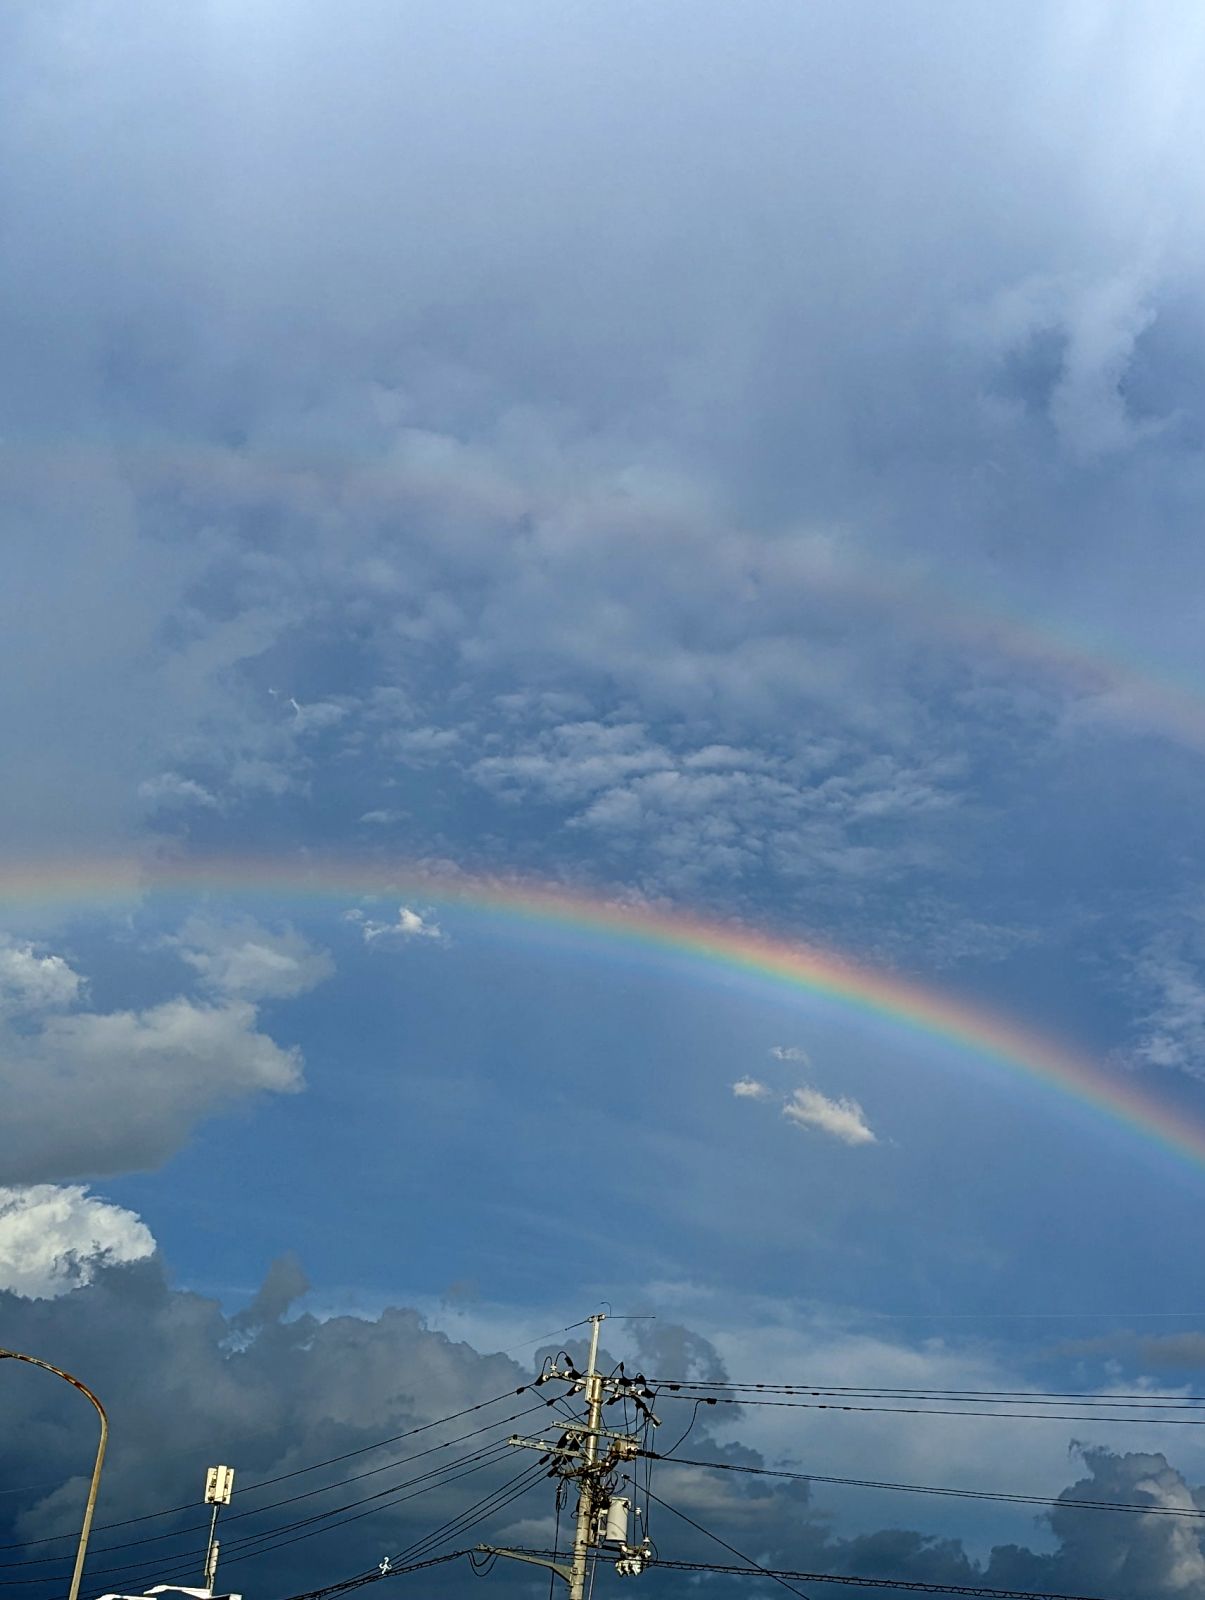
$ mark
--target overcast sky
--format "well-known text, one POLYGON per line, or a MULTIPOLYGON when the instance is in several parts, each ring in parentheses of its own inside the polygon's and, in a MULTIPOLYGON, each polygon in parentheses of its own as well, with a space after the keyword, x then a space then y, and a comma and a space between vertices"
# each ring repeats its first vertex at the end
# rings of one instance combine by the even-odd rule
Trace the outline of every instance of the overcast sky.
MULTIPOLYGON (((1192 1128, 1205 1126, 1205 543, 1204 14, 1188 4, 560 0, 138 3, 57 0, 0 15, 0 684, 6 765, 0 791, 0 1341, 66 1364, 106 1393, 115 1421, 102 1521, 184 1503, 212 1460, 264 1479, 515 1389, 553 1331, 607 1303, 659 1319, 607 1329, 610 1353, 742 1380, 1197 1393, 1205 1336, 1201 1163, 930 1034, 668 952, 394 887, 412 862, 448 882, 523 881, 819 947, 1073 1049, 1192 1128), (272 862, 271 878, 210 873, 214 859, 272 862)), ((1205 1594, 1205 1557, 1190 1519, 1056 1512, 665 1471, 663 1494, 738 1546, 786 1565, 924 1579, 986 1570, 989 1582, 1132 1599, 1205 1594)), ((1204 1508, 1205 1450, 1194 1427, 745 1411, 700 1421, 690 1445, 824 1474, 1204 1508)), ((88 1421, 10 1366, 1 1373, 4 1543, 63 1534, 77 1513, 88 1421)), ((268 1598, 362 1569, 451 1513, 448 1490, 229 1570, 225 1580, 268 1598)), ((511 1538, 549 1539, 550 1485, 511 1510, 511 1538)), ((704 1558, 696 1534, 661 1519, 661 1552, 704 1558)))

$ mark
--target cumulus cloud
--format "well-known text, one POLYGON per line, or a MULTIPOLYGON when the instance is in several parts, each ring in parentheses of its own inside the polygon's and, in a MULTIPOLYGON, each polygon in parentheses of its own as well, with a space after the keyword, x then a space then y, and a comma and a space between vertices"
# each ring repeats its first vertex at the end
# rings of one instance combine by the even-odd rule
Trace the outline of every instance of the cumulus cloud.
POLYGON ((1086 1447, 1080 1452, 1088 1474, 1065 1490, 1058 1499, 1082 1499, 1128 1503, 1186 1512, 1188 1516, 1132 1516, 1125 1519, 1086 1515, 1072 1507, 1055 1506, 1048 1520, 1059 1543, 1056 1553, 1041 1558, 1009 1546, 993 1552, 992 1565, 1000 1585, 1060 1589, 1063 1577, 1074 1577, 1079 1592, 1102 1594, 1106 1592, 1182 1596, 1199 1592, 1205 1580, 1205 1559, 1195 1519, 1200 1512, 1201 1490, 1192 1488, 1161 1452, 1116 1453, 1104 1447, 1086 1447), (1135 1525, 1125 1530, 1117 1525, 1122 1519, 1135 1525))
POLYGON ((250 1095, 295 1092, 302 1082, 302 1057, 296 1048, 282 1048, 258 1028, 255 1007, 246 1000, 229 999, 207 1005, 181 996, 141 1010, 77 1013, 46 1017, 36 1031, 0 1035, 0 1096, 7 1110, 0 1129, 0 1173, 7 1182, 34 1183, 158 1167, 183 1144, 199 1120, 250 1095))
POLYGON ((170 941, 184 961, 197 972, 209 992, 251 1000, 292 997, 305 992, 330 976, 334 970, 332 959, 289 926, 272 932, 249 917, 222 921, 196 916, 189 918, 170 941))
MULTIPOLYGON (((296 1260, 287 1257, 273 1265, 245 1312, 227 1316, 213 1299, 171 1288, 158 1259, 102 1266, 73 1295, 38 1303, 0 1292, 5 1345, 50 1352, 60 1365, 83 1376, 107 1404, 112 1432, 105 1470, 106 1521, 195 1502, 207 1462, 229 1458, 246 1477, 272 1476, 352 1451, 502 1394, 506 1399, 478 1420, 504 1419, 522 1406, 513 1391, 531 1373, 503 1356, 488 1356, 429 1330, 412 1310, 389 1309, 372 1319, 288 1315, 306 1280, 296 1260)), ((51 1537, 78 1530, 80 1465, 96 1445, 92 1408, 68 1406, 52 1382, 5 1382, 6 1425, 0 1443, 0 1482, 34 1484, 28 1493, 0 1498, 0 1523, 5 1541, 51 1537)), ((430 1495, 370 1506, 371 1520, 276 1555, 274 1570, 290 1593, 303 1588, 305 1574, 318 1571, 333 1578, 363 1566, 365 1548, 377 1559, 478 1498, 489 1475, 442 1489, 435 1519, 430 1495)), ((378 1452, 325 1475, 326 1497, 312 1503, 318 1508, 372 1492, 371 1487, 344 1488, 340 1476, 389 1459, 378 1452)), ((436 1446, 466 1430, 464 1422, 428 1432, 413 1448, 436 1446)), ((549 1501, 542 1489, 504 1515, 546 1512, 549 1501)), ((192 1512, 156 1523, 158 1531, 185 1529, 197 1520, 192 1512)), ((230 1548, 226 1573, 242 1587, 237 1549, 230 1548)), ((244 1569, 250 1587, 257 1567, 244 1569)))
POLYGON ((399 907, 396 919, 392 922, 378 922, 368 917, 360 910, 354 909, 345 914, 345 919, 359 924, 364 942, 368 944, 397 941, 406 942, 418 939, 429 939, 441 942, 445 940, 444 932, 430 911, 420 912, 404 905, 399 907))
MULTIPOLYGON (((862 1107, 855 1099, 848 1097, 832 1098, 805 1084, 796 1088, 781 1101, 781 1115, 799 1128, 818 1132, 851 1146, 877 1143, 877 1137, 869 1125, 862 1107)), ((762 1101, 775 1098, 775 1091, 760 1080, 745 1076, 730 1085, 734 1096, 753 1101, 762 1101)), ((798 1046, 775 1045, 767 1052, 774 1060, 798 1066, 811 1067, 808 1053, 798 1046)))
POLYGON ((0 936, 0 1014, 61 1009, 75 1004, 82 995, 82 980, 61 955, 43 953, 29 943, 15 943, 0 936))
POLYGON ((852 1098, 829 1098, 813 1088, 805 1086, 795 1089, 784 1105, 782 1115, 801 1128, 816 1130, 849 1145, 876 1144, 876 1136, 867 1123, 862 1107, 852 1098))
POLYGON ((41 1184, 24 1187, 0 1187, 0 1289, 31 1299, 51 1299, 91 1282, 101 1267, 140 1261, 152 1255, 157 1247, 150 1231, 135 1213, 91 1195, 86 1187, 41 1184))
MULTIPOLYGON (((541 1352, 518 1362, 434 1332, 414 1310, 390 1308, 369 1319, 295 1312, 306 1278, 295 1259, 275 1262, 245 1313, 227 1316, 211 1298, 170 1288, 159 1260, 103 1267, 73 1295, 39 1304, 0 1293, 7 1343, 53 1348, 64 1367, 82 1373, 105 1399, 113 1423, 104 1502, 111 1520, 140 1515, 155 1505, 192 1504, 205 1462, 227 1456, 251 1477, 274 1477, 501 1396, 473 1425, 497 1423, 479 1442, 502 1440, 514 1429, 515 1389, 530 1376, 541 1352), (163 1414, 154 1396, 171 1396, 171 1450, 164 1449, 163 1414)), ((1203 1582, 1197 1524, 1191 1517, 1093 1514, 1055 1504, 1041 1551, 1020 1543, 999 1544, 976 1560, 960 1540, 896 1525, 845 1535, 811 1487, 671 1465, 661 1489, 672 1501, 700 1511, 718 1535, 754 1539, 763 1563, 841 1574, 1076 1594, 1129 1594, 1181 1600, 1203 1582)), ((12 1385, 7 1426, 0 1435, 0 1477, 21 1483, 35 1454, 42 1479, 65 1487, 0 1498, 0 1529, 6 1542, 71 1534, 78 1525, 79 1467, 95 1437, 88 1407, 65 1409, 51 1384, 12 1385)), ((274 1555, 274 1575, 289 1593, 366 1567, 364 1551, 396 1551, 433 1524, 432 1501, 424 1494, 417 1499, 386 1497, 349 1528, 334 1519, 317 1537, 274 1555)), ((1118 1453, 1098 1447, 1082 1451, 1084 1471, 1063 1497, 1193 1510, 1203 1498, 1159 1452, 1118 1453)), ((715 1347, 695 1332, 661 1320, 633 1333, 643 1368, 714 1383, 727 1377, 715 1347)), ((692 1456, 754 1466, 775 1465, 798 1449, 793 1430, 781 1437, 781 1455, 769 1456, 745 1441, 748 1416, 718 1439, 705 1412, 692 1431, 692 1456)), ((473 1536, 496 1539, 504 1527, 541 1527, 550 1510, 553 1486, 541 1478, 526 1498, 501 1510, 473 1536)), ((439 1518, 454 1514, 515 1469, 512 1461, 489 1476, 440 1489, 439 1518)), ((715 1555, 703 1534, 674 1525, 673 1554, 689 1561, 715 1555)), ((931 1363, 953 1359, 945 1351, 907 1352, 899 1381, 932 1378, 931 1363)), ((245 1590, 259 1567, 242 1565, 236 1543, 228 1553, 227 1579, 245 1590)), ((845 1354, 856 1373, 893 1352, 874 1344, 845 1354)), ((424 1435, 423 1449, 454 1438, 464 1422, 424 1435)), ((958 1381, 984 1381, 981 1351, 958 1381)), ((169 1534, 196 1521, 188 1511, 160 1528, 169 1534)), ((1011 1468, 991 1485, 1018 1487, 1011 1468)), ((522 1575, 497 1577, 524 1593, 522 1575)))

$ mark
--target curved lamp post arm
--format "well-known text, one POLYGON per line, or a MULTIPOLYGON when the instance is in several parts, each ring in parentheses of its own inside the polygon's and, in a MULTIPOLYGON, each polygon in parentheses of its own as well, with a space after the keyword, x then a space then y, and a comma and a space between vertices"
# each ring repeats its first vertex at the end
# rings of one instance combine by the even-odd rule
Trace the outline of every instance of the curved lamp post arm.
POLYGON ((0 1359, 15 1359, 41 1368, 64 1380, 85 1395, 95 1408, 100 1418, 100 1437, 89 1489, 71 1583, 68 1600, 77 1600, 91 1525, 95 1508, 100 1478, 108 1437, 108 1422, 105 1410, 99 1399, 86 1385, 69 1373, 41 1359, 0 1347, 0 1359))

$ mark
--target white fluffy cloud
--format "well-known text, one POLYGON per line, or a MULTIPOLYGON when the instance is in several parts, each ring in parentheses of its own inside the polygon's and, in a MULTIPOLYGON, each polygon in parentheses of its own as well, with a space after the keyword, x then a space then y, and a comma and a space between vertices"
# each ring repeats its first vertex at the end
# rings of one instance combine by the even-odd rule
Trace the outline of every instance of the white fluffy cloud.
MULTIPOLYGON (((829 1097, 806 1084, 794 1090, 781 1101, 781 1115, 803 1130, 816 1131, 851 1146, 878 1143, 877 1137, 867 1121, 863 1108, 855 1099, 848 1097, 829 1097)), ((733 1095, 740 1099, 762 1101, 775 1098, 775 1091, 760 1080, 745 1075, 731 1085, 733 1095)), ((803 1067, 812 1066, 808 1053, 798 1046, 773 1045, 768 1053, 774 1060, 803 1067)))
POLYGON ((0 938, 0 1014, 52 1010, 70 1006, 81 997, 82 980, 62 956, 41 953, 31 944, 9 942, 0 938))
POLYGON ((796 1089, 784 1105, 782 1115, 802 1128, 816 1130, 850 1145, 862 1145, 877 1142, 876 1136, 867 1123, 862 1107, 856 1100, 844 1097, 832 1099, 812 1088, 804 1086, 796 1089))
POLYGON ((442 929, 430 911, 420 912, 404 905, 399 907, 396 920, 392 922, 378 922, 368 918, 359 909, 346 912, 346 920, 360 924, 364 942, 370 944, 380 941, 408 941, 419 939, 444 940, 445 936, 442 929))
POLYGON ((156 1247, 152 1234, 135 1213, 90 1195, 85 1186, 40 1184, 27 1187, 0 1187, 0 1288, 29 1298, 50 1299, 91 1282, 99 1267, 142 1260, 152 1255, 156 1247))
POLYGON ((222 923, 197 916, 189 919, 172 941, 184 961, 200 975, 206 987, 213 993, 246 999, 289 998, 303 993, 333 974, 331 958, 290 927, 274 933, 248 917, 222 923))

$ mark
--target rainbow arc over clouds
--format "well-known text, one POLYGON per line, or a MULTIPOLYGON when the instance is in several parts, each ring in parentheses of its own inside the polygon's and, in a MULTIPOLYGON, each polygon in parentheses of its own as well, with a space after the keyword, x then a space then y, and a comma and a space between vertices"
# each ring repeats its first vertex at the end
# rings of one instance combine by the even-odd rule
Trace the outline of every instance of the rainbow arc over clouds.
MULTIPOLYGON (((768 584, 795 583, 821 594, 859 604, 912 626, 926 642, 938 638, 976 662, 999 657, 1070 688, 1078 714, 1165 737, 1196 751, 1205 751, 1205 680, 1199 667, 1178 670, 1143 658, 1120 640, 1063 617, 1042 615, 1019 599, 1011 604, 989 589, 960 588, 931 575, 894 566, 880 558, 806 539, 784 543, 785 557, 769 556, 762 575, 768 584)), ((118 469, 142 490, 170 489, 258 503, 267 495, 284 505, 309 504, 319 482, 368 506, 396 506, 408 496, 441 497, 462 517, 509 519, 520 504, 546 515, 549 506, 528 487, 483 488, 408 459, 362 453, 337 444, 247 449, 188 439, 126 437, 102 444, 65 440, 0 441, 0 475, 16 478, 92 474, 118 469)))
POLYGON ((424 868, 331 860, 214 858, 149 867, 120 862, 0 868, 0 912, 52 905, 83 910, 130 900, 209 896, 241 902, 250 897, 286 902, 326 901, 342 906, 367 896, 389 905, 408 900, 448 911, 487 914, 542 928, 555 936, 558 930, 615 941, 655 959, 672 956, 718 972, 741 974, 779 991, 797 991, 861 1017, 879 1020, 905 1033, 940 1042, 968 1058, 1002 1066, 1201 1167, 1205 1165, 1205 1124, 1162 1102, 1138 1073, 1116 1070, 1017 1023, 942 992, 830 951, 681 909, 669 909, 528 880, 434 872, 424 868))

